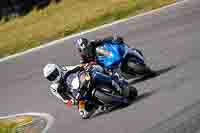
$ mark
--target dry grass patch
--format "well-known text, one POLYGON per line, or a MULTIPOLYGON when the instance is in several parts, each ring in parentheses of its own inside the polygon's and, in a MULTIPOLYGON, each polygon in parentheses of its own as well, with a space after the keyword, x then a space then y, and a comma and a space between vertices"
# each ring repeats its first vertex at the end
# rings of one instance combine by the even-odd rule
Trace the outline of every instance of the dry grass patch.
POLYGON ((38 11, 34 10, 26 16, 17 18, 10 21, 6 23, 0 22, 0 57, 2 57, 32 48, 45 43, 46 42, 63 37, 81 30, 90 28, 107 23, 132 15, 151 10, 174 2, 177 0, 64 0, 58 4, 51 4, 46 8, 42 10, 38 11))

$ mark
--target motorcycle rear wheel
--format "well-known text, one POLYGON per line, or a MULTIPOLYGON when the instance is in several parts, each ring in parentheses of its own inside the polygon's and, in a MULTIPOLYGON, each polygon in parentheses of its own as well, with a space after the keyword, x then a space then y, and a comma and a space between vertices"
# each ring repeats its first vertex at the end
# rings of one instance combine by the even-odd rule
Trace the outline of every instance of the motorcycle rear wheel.
POLYGON ((130 90, 129 97, 132 101, 133 100, 138 96, 138 92, 136 88, 132 86, 130 86, 129 88, 130 90))

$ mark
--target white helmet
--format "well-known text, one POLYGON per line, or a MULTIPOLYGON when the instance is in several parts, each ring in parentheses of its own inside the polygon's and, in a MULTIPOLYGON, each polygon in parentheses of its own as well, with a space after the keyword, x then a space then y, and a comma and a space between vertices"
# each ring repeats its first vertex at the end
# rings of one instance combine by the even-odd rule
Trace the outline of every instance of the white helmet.
POLYGON ((43 73, 45 78, 46 78, 51 82, 56 83, 60 81, 62 76, 62 70, 58 65, 54 64, 47 64, 43 69, 43 73))

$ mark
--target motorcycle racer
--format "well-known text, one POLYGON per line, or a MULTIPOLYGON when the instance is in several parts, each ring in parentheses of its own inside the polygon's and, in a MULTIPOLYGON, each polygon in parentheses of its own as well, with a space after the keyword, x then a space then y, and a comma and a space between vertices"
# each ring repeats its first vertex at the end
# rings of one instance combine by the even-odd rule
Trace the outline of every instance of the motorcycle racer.
POLYGON ((101 39, 92 40, 90 41, 86 38, 80 38, 75 41, 75 44, 78 49, 81 58, 80 63, 88 63, 92 61, 95 61, 96 51, 95 53, 95 48, 101 45, 102 43, 103 42, 107 40, 111 40, 119 42, 119 44, 123 43, 124 42, 122 37, 120 36, 111 36, 101 39))
MULTIPOLYGON (((81 106, 86 103, 80 99, 80 94, 77 90, 71 89, 66 85, 66 79, 69 75, 85 69, 86 66, 88 66, 84 64, 73 66, 61 66, 56 64, 48 63, 50 64, 46 64, 43 69, 43 74, 46 79, 52 83, 49 88, 52 94, 66 104, 71 104, 78 107, 79 112, 82 118, 87 118, 91 116, 94 112, 95 111, 94 109, 88 110, 85 109, 85 106, 81 106)), ((113 86, 117 87, 115 88, 120 88, 116 82, 109 76, 105 74, 104 75, 104 70, 101 66, 97 65, 94 63, 91 68, 90 70, 92 74, 93 79, 96 80, 100 80, 103 82, 111 82, 113 86)))
MULTIPOLYGON (((96 60, 96 50, 95 52, 96 47, 100 46, 104 41, 109 40, 115 41, 118 42, 119 46, 121 44, 123 44, 124 40, 121 36, 111 36, 101 39, 93 40, 89 41, 87 38, 80 38, 75 41, 75 44, 78 49, 81 58, 80 63, 84 63, 95 62, 96 60)), ((121 87, 123 88, 127 86, 127 82, 125 82, 124 78, 121 76, 120 75, 117 71, 119 70, 115 69, 110 70, 112 69, 107 70, 104 68, 108 74, 110 74, 120 86, 121 87)))

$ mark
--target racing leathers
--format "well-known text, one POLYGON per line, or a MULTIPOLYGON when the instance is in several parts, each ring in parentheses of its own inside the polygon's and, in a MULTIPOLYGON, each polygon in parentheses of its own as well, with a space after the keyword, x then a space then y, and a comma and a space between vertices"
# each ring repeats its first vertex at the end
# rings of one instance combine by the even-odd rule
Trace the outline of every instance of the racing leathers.
POLYGON ((62 79, 59 83, 55 83, 51 84, 49 90, 50 88, 51 93, 59 99, 66 104, 73 103, 71 104, 76 105, 77 103, 76 99, 74 98, 72 94, 69 90, 64 87, 66 87, 64 83, 64 75, 69 72, 71 71, 71 72, 75 71, 75 72, 79 70, 80 69, 79 65, 75 66, 62 66, 63 72, 65 74, 61 76, 63 76, 62 79))
POLYGON ((88 47, 84 50, 86 50, 85 52, 80 54, 81 58, 80 63, 88 63, 92 61, 96 61, 96 48, 101 45, 102 45, 103 42, 107 40, 110 40, 119 42, 119 44, 123 43, 123 38, 119 36, 110 36, 102 39, 98 39, 89 41, 86 47, 88 47))
MULTIPOLYGON (((118 42, 119 45, 123 45, 124 41, 122 37, 118 36, 111 36, 101 39, 93 40, 89 41, 85 50, 87 50, 81 53, 80 51, 80 54, 81 58, 80 63, 83 63, 96 62, 96 48, 101 45, 105 41, 110 40, 118 42)), ((106 72, 107 73, 111 76, 112 76, 115 81, 120 85, 120 87, 124 88, 127 87, 128 84, 123 77, 119 74, 118 69, 114 68, 112 69, 108 69, 104 68, 106 72)))

